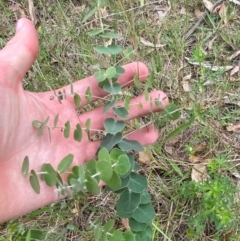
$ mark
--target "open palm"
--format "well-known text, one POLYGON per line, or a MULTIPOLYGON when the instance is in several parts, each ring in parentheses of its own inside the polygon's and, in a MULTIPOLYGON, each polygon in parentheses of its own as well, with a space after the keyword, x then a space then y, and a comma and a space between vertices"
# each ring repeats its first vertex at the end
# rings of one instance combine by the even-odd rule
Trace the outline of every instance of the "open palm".
MULTIPOLYGON (((106 118, 114 115, 110 112, 103 115, 101 107, 95 109, 78 116, 75 111, 72 95, 67 95, 67 99, 60 104, 57 99, 51 100, 52 92, 34 93, 22 90, 22 79, 35 60, 38 50, 38 37, 33 25, 28 19, 21 19, 18 23, 17 28, 17 32, 13 39, 9 41, 6 47, 0 51, 0 109, 1 113, 0 122, 0 211, 0 222, 19 216, 57 200, 57 194, 54 190, 41 183, 41 195, 35 194, 29 184, 28 179, 23 177, 21 173, 21 167, 24 157, 28 155, 30 162, 30 168, 39 171, 43 163, 51 163, 55 168, 63 157, 70 153, 74 154, 74 165, 83 163, 88 160, 94 157, 99 146, 99 141, 89 141, 86 134, 83 135, 83 139, 80 143, 73 140, 71 136, 67 139, 63 138, 62 128, 57 128, 51 131, 51 143, 46 129, 40 138, 37 134, 37 130, 32 127, 32 120, 44 121, 49 116, 48 126, 53 126, 54 117, 59 113, 58 127, 64 127, 65 122, 69 120, 74 128, 78 122, 83 126, 87 119, 91 118, 91 134, 94 134, 94 130, 98 130, 103 128, 103 123, 106 118)), ((138 73, 141 81, 145 80, 148 74, 148 68, 142 63, 133 63, 125 66, 125 73, 120 77, 119 82, 124 85, 132 80, 135 74, 138 73)), ((163 99, 161 108, 156 106, 151 108, 149 103, 144 104, 141 110, 134 104, 130 110, 129 119, 148 114, 151 111, 157 111, 168 104, 168 100, 163 92, 159 91, 155 91, 151 93, 152 98, 159 98, 163 99)), ((103 97, 107 94, 98 87, 94 77, 89 77, 74 83, 74 89, 80 96, 84 95, 89 86, 93 96, 103 97)), ((158 138, 158 132, 151 125, 128 135, 128 139, 137 140, 143 145, 152 143, 158 138)), ((144 103, 144 97, 140 96, 132 100, 132 103, 144 103)), ((83 96, 81 104, 83 107, 87 102, 83 96)), ((70 87, 65 86, 66 91, 70 94, 70 87)), ((97 99, 93 97, 93 101, 97 99)))

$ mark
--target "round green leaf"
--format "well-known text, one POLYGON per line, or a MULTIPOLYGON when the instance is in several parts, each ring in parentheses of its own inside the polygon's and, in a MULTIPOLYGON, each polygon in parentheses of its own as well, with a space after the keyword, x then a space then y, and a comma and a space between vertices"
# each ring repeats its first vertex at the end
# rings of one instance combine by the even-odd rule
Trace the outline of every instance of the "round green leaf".
POLYGON ((30 183, 32 187, 37 194, 40 194, 40 187, 39 183, 38 178, 35 171, 33 170, 31 170, 31 174, 29 178, 30 179, 30 183))
POLYGON ((96 169, 99 173, 100 179, 104 181, 105 182, 106 182, 110 179, 111 179, 113 173, 113 169, 110 163, 107 161, 106 161, 101 160, 96 163, 96 169))
POLYGON ((114 191, 120 189, 122 185, 122 182, 120 178, 116 173, 117 172, 113 172, 112 177, 108 180, 105 182, 108 187, 109 187, 114 191))
POLYGON ((22 166, 22 169, 21 170, 24 177, 26 177, 28 175, 29 165, 29 160, 28 156, 25 156, 22 166))
POLYGON ((76 93, 74 95, 74 101, 76 108, 82 107, 81 106, 81 100, 80 96, 76 93))
POLYGON ((124 241, 135 241, 135 236, 131 231, 128 231, 124 232, 124 241))
POLYGON ((115 134, 118 132, 120 132, 124 129, 125 125, 126 124, 122 121, 118 121, 112 118, 107 118, 104 122, 104 127, 108 133, 115 134))
POLYGON ((50 163, 45 163, 42 165, 41 172, 42 172, 41 177, 42 180, 45 180, 46 184, 51 187, 57 184, 58 179, 57 177, 57 173, 54 169, 50 163))
POLYGON ((114 135, 109 133, 103 138, 103 139, 101 143, 101 146, 99 147, 106 147, 108 151, 109 151, 122 140, 122 133, 119 132, 114 135))
POLYGON ((91 119, 87 119, 86 123, 85 121, 85 126, 88 137, 89 141, 91 138, 90 128, 91 124, 91 119))
POLYGON ((178 106, 172 103, 170 104, 166 107, 164 108, 163 113, 166 115, 167 119, 173 120, 177 120, 180 116, 181 114, 179 110, 178 106))
POLYGON ((125 191, 121 193, 120 198, 117 203, 116 208, 117 212, 122 211, 126 213, 130 213, 134 211, 136 209, 140 202, 140 193, 135 193, 128 190, 125 190, 125 191))
POLYGON ((141 237, 142 235, 142 237, 146 235, 147 236, 151 238, 152 238, 153 232, 152 227, 148 225, 145 230, 144 230, 140 232, 139 233, 141 237))
POLYGON ((126 108, 124 107, 113 107, 113 110, 114 114, 122 118, 127 118, 129 113, 128 112, 126 108))
POLYGON ((118 157, 123 154, 125 154, 125 152, 118 148, 114 148, 110 151, 110 155, 111 161, 112 163, 116 163, 118 161, 118 157))
POLYGON ((73 161, 74 156, 73 154, 69 154, 63 158, 58 165, 57 169, 60 174, 61 174, 67 171, 71 165, 73 161))
POLYGON ((128 188, 133 192, 140 193, 146 188, 147 188, 147 181, 146 177, 133 172, 129 175, 130 179, 128 184, 128 188))
POLYGON ((120 209, 116 209, 117 213, 118 216, 122 218, 128 218, 132 217, 133 213, 134 212, 124 212, 124 211, 120 209))
POLYGON ((140 204, 137 208, 133 213, 132 219, 133 217, 136 221, 141 222, 148 223, 152 222, 155 216, 155 211, 152 204, 150 203, 146 203, 148 204, 140 204))
POLYGON ((140 241, 151 241, 153 239, 147 235, 143 235, 140 239, 140 241))
POLYGON ((121 188, 125 188, 129 186, 128 185, 130 180, 130 175, 127 176, 123 178, 121 178, 122 182, 122 184, 121 188))
POLYGON ((112 94, 115 95, 121 92, 121 85, 117 83, 109 84, 110 83, 106 84, 103 86, 103 89, 107 92, 112 94))
POLYGON ((72 171, 77 180, 81 181, 79 182, 84 182, 85 178, 85 173, 83 165, 78 165, 80 166, 74 166, 72 169, 72 171))
POLYGON ((129 218, 129 225, 132 231, 137 232, 142 231, 146 228, 148 224, 146 223, 142 223, 137 221, 133 218, 129 218))
POLYGON ((113 234, 112 235, 111 237, 110 235, 109 241, 122 241, 123 239, 123 233, 122 232, 118 230, 114 230, 113 234))
POLYGON ((85 94, 86 100, 87 98, 87 103, 89 104, 91 102, 92 98, 92 94, 90 86, 89 86, 86 91, 85 94))
POLYGON ((73 192, 78 193, 79 191, 83 191, 84 189, 85 184, 75 179, 71 179, 70 182, 71 187, 73 190, 73 192))
POLYGON ((76 129, 74 131, 74 140, 80 142, 81 142, 82 138, 82 128, 80 124, 79 123, 76 125, 76 129))
POLYGON ((120 46, 116 45, 108 45, 110 46, 105 47, 107 46, 98 46, 94 48, 98 53, 103 54, 107 54, 114 55, 119 53, 123 50, 122 49, 120 46))
POLYGON ((123 138, 121 142, 118 144, 119 148, 120 148, 125 151, 133 150, 142 151, 144 150, 140 143, 136 141, 132 140, 128 140, 124 138, 123 138))
POLYGON ((67 138, 70 136, 70 123, 68 120, 65 124, 65 127, 63 133, 64 131, 64 137, 67 138))
POLYGON ((107 102, 104 106, 103 113, 106 113, 109 109, 113 107, 118 100, 118 97, 117 96, 113 96, 113 99, 112 100, 107 102))
POLYGON ((94 75, 94 76, 96 79, 96 80, 100 82, 105 80, 106 78, 105 70, 101 70, 97 71, 94 75))
POLYGON ((105 73, 107 78, 110 79, 114 77, 117 73, 116 68, 113 66, 112 66, 108 68, 105 73))
POLYGON ((131 164, 127 155, 125 154, 120 156, 119 155, 118 161, 114 167, 114 171, 118 174, 122 176, 128 173, 131 167, 131 164))
POLYGON ((141 199, 140 203, 142 204, 146 204, 150 202, 151 200, 151 196, 147 191, 143 191, 141 194, 141 199))
POLYGON ((95 175, 97 171, 96 170, 96 165, 97 161, 94 159, 92 159, 90 160, 84 164, 85 170, 89 172, 91 175, 95 175))
POLYGON ((125 69, 123 67, 119 66, 115 66, 117 73, 118 74, 120 75, 121 74, 125 73, 125 69))
POLYGON ((86 173, 87 174, 86 179, 85 185, 86 185, 88 191, 92 193, 93 194, 98 195, 100 193, 100 189, 98 184, 96 180, 93 178, 92 178, 90 174, 86 173))
POLYGON ((101 148, 98 152, 98 160, 104 160, 110 163, 111 163, 110 155, 108 151, 104 146, 103 148, 101 148))
POLYGON ((39 120, 34 120, 33 122, 32 120, 32 125, 33 127, 38 129, 42 126, 42 122, 38 121, 39 120))

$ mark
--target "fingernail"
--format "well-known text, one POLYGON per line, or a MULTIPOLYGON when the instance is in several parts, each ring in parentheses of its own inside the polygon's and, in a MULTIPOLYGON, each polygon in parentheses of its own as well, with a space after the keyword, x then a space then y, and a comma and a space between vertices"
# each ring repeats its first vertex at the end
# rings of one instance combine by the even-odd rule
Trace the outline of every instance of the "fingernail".
POLYGON ((19 19, 17 23, 16 31, 17 30, 18 31, 22 28, 24 24, 24 20, 23 19, 19 19))

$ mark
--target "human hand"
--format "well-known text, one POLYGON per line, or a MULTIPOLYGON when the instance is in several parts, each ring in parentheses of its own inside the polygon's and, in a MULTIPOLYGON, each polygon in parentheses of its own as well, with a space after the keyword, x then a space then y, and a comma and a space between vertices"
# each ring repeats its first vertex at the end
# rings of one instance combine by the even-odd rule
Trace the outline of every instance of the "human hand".
MULTIPOLYGON (((88 118, 92 119, 91 129, 98 130, 103 129, 103 123, 105 119, 114 116, 112 112, 102 113, 102 106, 78 116, 75 111, 74 105, 73 96, 67 94, 67 99, 60 104, 57 99, 49 100, 49 96, 53 95, 53 92, 34 93, 23 90, 22 83, 22 79, 36 58, 38 50, 38 39, 36 31, 32 23, 28 20, 23 18, 18 21, 17 26, 17 33, 0 52, 0 109, 1 113, 0 124, 0 131, 1 135, 0 146, 0 222, 22 215, 55 201, 58 199, 57 193, 42 182, 40 183, 41 191, 39 195, 34 192, 29 184, 29 180, 21 175, 21 167, 23 159, 27 155, 30 161, 30 168, 40 172, 42 164, 47 162, 51 163, 53 167, 56 167, 61 159, 71 152, 74 156, 74 161, 73 165, 79 165, 94 157, 101 141, 90 142, 85 133, 81 142, 79 143, 70 138, 68 139, 63 138, 63 134, 60 127, 55 129, 51 132, 51 143, 49 140, 48 132, 46 130, 40 138, 37 134, 37 130, 32 127, 32 121, 37 120, 44 121, 49 115, 49 125, 53 126, 54 117, 59 113, 59 117, 58 126, 63 126, 68 119, 74 127, 77 123, 84 124, 88 118)), ((144 108, 140 109, 136 105, 132 105, 129 112, 129 119, 148 114, 150 112, 159 111, 168 104, 168 100, 165 94, 160 91, 155 91, 149 94, 154 99, 159 97, 162 101, 161 107, 154 106, 150 107, 150 103, 146 103, 143 96, 136 97, 131 103, 142 103, 144 108)), ((132 63, 124 66, 125 72, 119 79, 119 83, 129 86, 137 72, 140 77, 140 81, 144 81, 148 74, 148 68, 142 63, 132 63)), ((89 86, 93 96, 104 97, 107 93, 99 88, 96 79, 92 76, 74 83, 74 91, 83 96, 89 86)), ((137 140, 143 145, 151 144, 157 140, 158 136, 158 131, 152 126, 148 126, 128 135, 127 138, 131 140, 137 140)), ((86 105, 87 101, 82 97, 82 106, 86 105)), ((70 87, 66 86, 65 89, 70 91, 70 87)), ((96 133, 91 130, 91 134, 96 133)))

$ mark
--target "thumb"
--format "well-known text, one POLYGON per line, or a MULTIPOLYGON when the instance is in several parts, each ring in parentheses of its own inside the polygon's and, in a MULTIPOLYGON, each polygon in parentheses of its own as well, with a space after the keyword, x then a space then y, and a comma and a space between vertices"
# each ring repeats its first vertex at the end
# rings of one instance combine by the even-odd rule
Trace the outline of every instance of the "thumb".
POLYGON ((32 65, 35 60, 37 56, 38 50, 38 36, 34 26, 32 22, 26 18, 22 18, 17 22, 16 33, 15 35, 0 52, 0 68, 1 76, 3 73, 4 80, 9 82, 16 81, 21 81, 26 73, 32 65))

